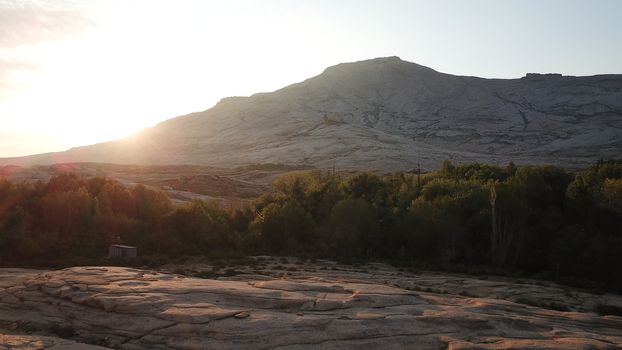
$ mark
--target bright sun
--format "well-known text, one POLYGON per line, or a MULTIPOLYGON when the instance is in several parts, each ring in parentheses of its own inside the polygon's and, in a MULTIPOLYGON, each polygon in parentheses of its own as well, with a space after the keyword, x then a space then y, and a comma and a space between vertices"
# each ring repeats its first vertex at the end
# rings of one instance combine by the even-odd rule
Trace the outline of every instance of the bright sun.
POLYGON ((150 2, 147 14, 142 2, 94 2, 84 10, 90 22, 75 33, 51 41, 14 48, 11 52, 13 58, 30 61, 35 68, 12 73, 11 79, 16 88, 11 96, 0 104, 0 115, 12 116, 2 124, 4 129, 22 133, 29 148, 14 154, 38 152, 37 145, 48 148, 52 143, 59 150, 72 146, 96 143, 126 136, 168 118, 209 108, 222 97, 247 94, 274 89, 319 72, 299 70, 301 62, 315 59, 309 55, 303 60, 291 60, 292 64, 281 64, 252 54, 276 49, 280 42, 288 42, 295 53, 297 46, 306 45, 305 32, 311 37, 313 31, 296 22, 270 12, 270 8, 250 3, 183 2, 174 6, 169 3, 150 2), (247 65, 250 58, 266 69, 260 71, 247 65), (266 11, 263 17, 252 16, 253 11, 266 11), (298 28, 295 38, 292 31, 283 31, 285 27, 298 28), (276 37, 279 41, 264 42, 265 37, 276 37), (49 135, 46 139, 38 138, 41 134, 49 135), (33 125, 33 115, 38 121, 33 125))

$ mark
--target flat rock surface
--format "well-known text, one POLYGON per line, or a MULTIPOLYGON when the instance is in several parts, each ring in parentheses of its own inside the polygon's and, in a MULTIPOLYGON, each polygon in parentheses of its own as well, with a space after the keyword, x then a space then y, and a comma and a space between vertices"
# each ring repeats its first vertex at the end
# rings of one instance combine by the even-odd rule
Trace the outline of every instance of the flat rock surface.
POLYGON ((404 272, 379 263, 356 268, 327 262, 272 268, 266 266, 265 272, 241 268, 237 275, 218 279, 202 279, 179 274, 119 267, 77 267, 56 271, 0 269, 0 349, 98 349, 105 348, 130 349, 266 349, 270 348, 293 349, 319 348, 398 349, 406 348, 433 349, 622 349, 622 317, 597 315, 592 310, 596 304, 622 305, 622 297, 615 295, 596 295, 529 280, 492 280, 466 276, 404 272))

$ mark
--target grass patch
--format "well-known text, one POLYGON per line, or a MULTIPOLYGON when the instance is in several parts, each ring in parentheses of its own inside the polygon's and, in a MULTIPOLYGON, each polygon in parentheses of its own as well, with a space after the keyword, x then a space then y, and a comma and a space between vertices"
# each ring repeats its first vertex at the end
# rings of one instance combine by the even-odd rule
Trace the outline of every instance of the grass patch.
POLYGON ((612 305, 604 304, 599 304, 595 306, 594 311, 599 314, 605 316, 603 315, 621 316, 622 318, 622 307, 612 305))
POLYGON ((55 335, 61 338, 69 338, 75 335, 76 333, 75 329, 70 325, 65 325, 53 324, 49 329, 50 332, 55 335))
POLYGON ((571 310, 565 305, 554 301, 547 302, 545 301, 540 301, 524 298, 519 298, 515 301, 518 303, 531 306, 543 308, 556 311, 567 312, 571 310))

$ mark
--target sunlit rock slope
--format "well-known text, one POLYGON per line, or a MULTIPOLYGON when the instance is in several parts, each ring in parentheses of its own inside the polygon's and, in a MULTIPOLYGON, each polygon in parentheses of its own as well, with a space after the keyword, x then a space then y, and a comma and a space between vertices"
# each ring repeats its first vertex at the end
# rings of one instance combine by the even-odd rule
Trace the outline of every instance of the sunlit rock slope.
POLYGON ((446 158, 464 161, 535 163, 551 163, 579 168, 600 158, 618 157, 622 152, 622 75, 575 77, 552 74, 529 74, 519 79, 487 79, 446 74, 393 57, 334 65, 315 77, 270 93, 261 93, 246 97, 225 98, 209 110, 171 119, 128 138, 117 141, 72 149, 66 152, 0 160, 0 164, 43 164, 80 161, 145 164, 194 164, 226 167, 257 163, 277 163, 302 164, 343 169, 410 170, 420 161, 425 169, 436 167, 446 158))

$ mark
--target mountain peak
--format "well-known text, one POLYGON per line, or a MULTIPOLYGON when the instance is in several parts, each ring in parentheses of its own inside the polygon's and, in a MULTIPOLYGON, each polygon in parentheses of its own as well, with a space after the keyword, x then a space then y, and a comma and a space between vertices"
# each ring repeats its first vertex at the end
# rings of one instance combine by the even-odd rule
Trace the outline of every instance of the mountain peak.
POLYGON ((432 69, 415 63, 403 60, 397 56, 391 56, 387 57, 381 57, 365 60, 343 63, 328 67, 324 71, 321 75, 346 74, 356 74, 365 72, 376 71, 380 72, 402 70, 414 70, 432 72, 437 72, 432 69))
POLYGON ((224 99, 207 111, 182 116, 163 122, 139 138, 78 148, 67 152, 17 159, 0 159, 0 164, 48 163, 52 161, 73 162, 81 161, 140 164, 195 164, 228 167, 262 163, 302 164, 323 167, 337 166, 342 169, 376 169, 382 171, 411 169, 420 163, 425 169, 437 168, 443 159, 462 161, 533 163, 553 163, 573 167, 584 166, 599 158, 618 158, 622 148, 620 131, 622 125, 622 76, 562 77, 555 75, 529 75, 524 79, 486 79, 446 74, 393 56, 340 64, 328 68, 320 75, 273 92, 224 99))
POLYGON ((389 56, 385 57, 378 57, 373 59, 365 60, 368 61, 389 62, 399 62, 403 61, 400 57, 396 56, 389 56))

